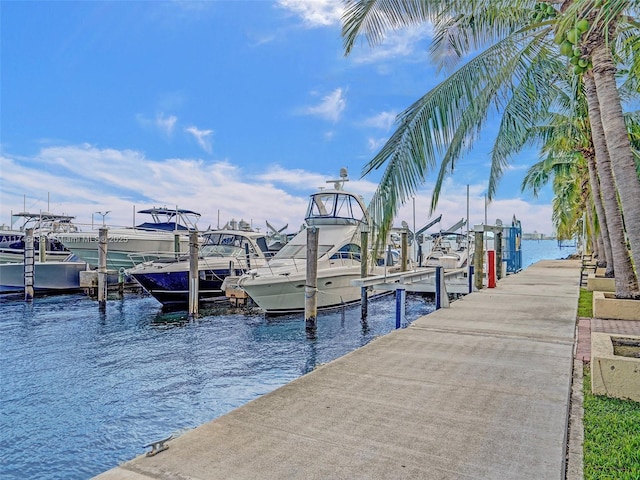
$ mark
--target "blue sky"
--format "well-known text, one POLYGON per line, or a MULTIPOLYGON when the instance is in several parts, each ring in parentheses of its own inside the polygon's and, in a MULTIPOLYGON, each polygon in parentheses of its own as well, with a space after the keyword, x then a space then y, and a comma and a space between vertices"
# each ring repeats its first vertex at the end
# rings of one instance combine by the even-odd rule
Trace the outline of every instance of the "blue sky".
MULTIPOLYGON (((200 228, 243 219, 264 230, 265 221, 295 232, 303 220, 308 196, 345 166, 350 172, 349 188, 370 200, 381 172, 361 178, 362 168, 392 133, 394 117, 442 80, 428 60, 429 30, 427 26, 392 32, 382 45, 371 48, 363 39, 350 56, 345 58, 340 33, 341 1, 333 0, 233 1, 210 2, 160 1, 1 2, 0 223, 9 225, 11 214, 25 209, 75 215, 78 224, 91 224, 92 213, 110 211, 105 220, 110 225, 131 225, 133 208, 176 206, 201 212, 200 228)), ((466 191, 469 184, 471 224, 483 223, 492 128, 491 124, 472 153, 459 163, 454 176, 449 178, 436 213, 443 213, 443 229, 466 215, 466 191)), ((535 199, 519 190, 527 167, 538 160, 531 152, 517 159, 503 178, 495 201, 486 207, 489 224, 498 218, 508 222, 515 213, 526 232, 552 233, 550 191, 535 199)), ((434 174, 399 214, 396 224, 405 219, 412 226, 414 207, 417 227, 427 223, 434 174)))

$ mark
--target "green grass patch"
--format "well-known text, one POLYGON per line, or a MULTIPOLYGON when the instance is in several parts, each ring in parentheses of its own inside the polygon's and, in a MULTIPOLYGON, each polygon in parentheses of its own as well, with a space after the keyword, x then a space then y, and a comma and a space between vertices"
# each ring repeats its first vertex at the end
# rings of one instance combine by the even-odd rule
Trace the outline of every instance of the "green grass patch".
POLYGON ((593 317, 593 292, 585 289, 586 288, 581 288, 579 297, 578 306, 578 317, 585 317, 589 318, 593 317))
POLYGON ((589 367, 585 365, 584 376, 584 480, 640 480, 640 403, 627 400, 623 400, 593 395, 590 388, 591 378, 589 367))

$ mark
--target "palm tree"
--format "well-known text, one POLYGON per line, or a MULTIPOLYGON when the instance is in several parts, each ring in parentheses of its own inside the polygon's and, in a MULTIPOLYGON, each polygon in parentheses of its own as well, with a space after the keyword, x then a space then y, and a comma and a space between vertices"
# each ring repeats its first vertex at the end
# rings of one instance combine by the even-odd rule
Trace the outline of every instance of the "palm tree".
MULTIPOLYGON (((437 203, 440 185, 445 176, 453 171, 456 161, 470 149, 476 136, 486 121, 488 108, 493 105, 505 111, 505 102, 513 106, 508 121, 528 121, 518 116, 518 98, 513 96, 513 85, 520 86, 524 79, 532 91, 543 92, 553 86, 555 68, 544 67, 558 61, 556 48, 551 41, 556 27, 562 24, 556 20, 559 12, 546 6, 544 15, 540 15, 531 0, 489 0, 472 2, 457 0, 445 1, 351 0, 346 3, 343 31, 345 53, 349 53, 358 35, 363 32, 372 45, 380 42, 386 30, 424 21, 433 21, 435 28, 433 52, 445 52, 443 64, 487 43, 488 47, 398 116, 398 128, 381 150, 363 169, 363 174, 387 165, 370 205, 372 216, 382 231, 389 228, 398 207, 412 195, 430 171, 440 162, 440 171, 431 208, 437 203), (532 23, 531 14, 537 16, 532 23)), ((497 183, 507 163, 495 148, 488 193, 494 196, 497 183)), ((577 18, 577 4, 594 8, 595 0, 566 1, 560 9, 564 11, 573 6, 566 18, 577 18)), ((624 0, 609 0, 623 9, 610 8, 608 18, 616 18, 613 13, 636 6, 636 2, 624 0)), ((627 223, 640 224, 640 209, 631 207, 625 212, 627 223)), ((603 80, 597 93, 615 103, 609 93, 613 86, 603 80)), ((594 58, 594 65, 605 64, 600 50, 601 57, 594 58)), ((628 296, 629 291, 619 291, 622 296, 628 296)), ((614 151, 620 156, 622 147, 614 151)), ((634 175, 630 184, 639 179, 634 175)), ((609 185, 615 192, 615 182, 609 185)), ((625 261, 619 261, 622 269, 625 261)))
POLYGON ((593 88, 588 88, 588 95, 594 96, 589 101, 590 118, 594 116, 597 101, 603 129, 603 139, 607 145, 603 147, 608 152, 623 212, 627 221, 625 225, 635 264, 640 265, 640 182, 636 173, 635 161, 625 124, 620 97, 616 82, 617 69, 613 59, 611 44, 618 40, 623 42, 631 39, 637 44, 637 26, 623 26, 623 16, 627 11, 638 7, 637 2, 626 0, 613 0, 605 2, 586 1, 571 3, 566 11, 565 23, 575 19, 584 19, 592 26, 585 33, 583 42, 575 42, 582 51, 582 59, 591 59, 593 66, 585 82, 594 80, 593 88))

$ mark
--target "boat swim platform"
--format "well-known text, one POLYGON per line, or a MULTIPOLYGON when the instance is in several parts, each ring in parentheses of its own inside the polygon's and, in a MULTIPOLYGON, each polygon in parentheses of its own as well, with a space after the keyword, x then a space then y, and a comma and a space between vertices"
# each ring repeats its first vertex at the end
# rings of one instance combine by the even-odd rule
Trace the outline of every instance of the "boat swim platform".
POLYGON ((235 410, 166 442, 169 448, 153 456, 142 455, 94 478, 99 480, 200 479, 440 479, 564 479, 574 344, 579 286, 579 262, 570 260, 542 261, 500 281, 496 288, 479 290, 417 320, 404 329, 395 330, 235 410))

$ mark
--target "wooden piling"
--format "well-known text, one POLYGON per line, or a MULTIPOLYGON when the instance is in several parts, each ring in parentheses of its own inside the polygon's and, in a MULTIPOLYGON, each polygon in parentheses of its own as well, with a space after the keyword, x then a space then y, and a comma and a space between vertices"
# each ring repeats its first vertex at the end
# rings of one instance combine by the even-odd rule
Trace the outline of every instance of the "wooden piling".
POLYGON ((405 230, 401 234, 401 271, 407 271, 408 255, 408 234, 405 230))
POLYGON ((475 244, 474 249, 474 272, 475 286, 477 290, 481 290, 483 287, 483 271, 484 249, 483 241, 484 239, 484 230, 477 231, 477 229, 474 233, 475 244))
POLYGON ((39 238, 39 261, 41 262, 45 262, 46 260, 47 237, 43 235, 42 234, 39 238))
POLYGON ((103 307, 106 305, 107 293, 107 263, 108 241, 108 228, 102 227, 104 228, 99 228, 98 251, 98 302, 99 306, 103 307))
POLYGON ((495 231, 495 246, 494 246, 496 253, 496 258, 497 278, 498 280, 502 279, 503 275, 503 259, 502 236, 502 231, 495 231))
POLYGON ((308 227, 307 233, 306 268, 305 299, 305 319, 307 328, 316 326, 317 312, 317 267, 318 241, 319 231, 317 227, 308 227))
POLYGON ((191 231, 189 238, 189 317, 197 317, 199 313, 199 282, 198 259, 198 252, 199 248, 198 235, 198 231, 191 231))
POLYGON ((24 264, 24 279, 25 301, 32 301, 34 297, 34 282, 35 272, 34 243, 33 228, 27 228, 25 232, 24 264))

